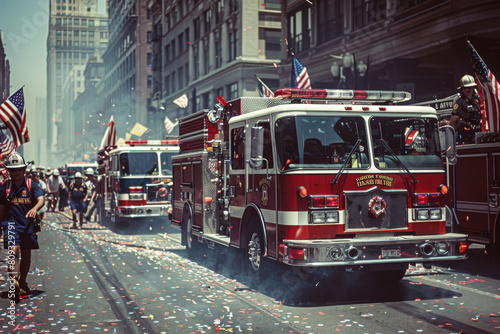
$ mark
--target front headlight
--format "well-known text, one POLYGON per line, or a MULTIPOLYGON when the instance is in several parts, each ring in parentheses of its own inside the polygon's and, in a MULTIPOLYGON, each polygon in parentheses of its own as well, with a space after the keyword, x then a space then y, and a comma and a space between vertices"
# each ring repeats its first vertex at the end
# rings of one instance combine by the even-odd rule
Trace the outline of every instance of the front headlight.
POLYGON ((437 209, 430 209, 430 219, 433 220, 441 220, 442 218, 442 212, 440 208, 435 208, 437 209))
POLYGON ((325 212, 312 212, 312 223, 315 224, 321 224, 325 223, 325 212))

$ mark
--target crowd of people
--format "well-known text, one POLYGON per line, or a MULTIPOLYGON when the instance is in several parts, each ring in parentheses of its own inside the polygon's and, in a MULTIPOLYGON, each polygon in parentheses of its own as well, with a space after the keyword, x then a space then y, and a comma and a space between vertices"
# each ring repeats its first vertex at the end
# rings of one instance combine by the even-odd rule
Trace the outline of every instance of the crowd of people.
POLYGON ((28 169, 28 165, 20 154, 14 153, 9 156, 5 166, 9 177, 0 184, 0 223, 5 249, 9 250, 9 280, 13 288, 9 290, 9 297, 15 302, 19 301, 21 295, 30 293, 30 286, 26 281, 31 262, 31 251, 39 248, 37 232, 41 231, 41 225, 45 212, 65 211, 69 206, 72 212, 73 224, 72 228, 78 228, 77 214, 79 214, 80 227, 85 223, 84 216, 88 223, 91 219, 95 206, 93 202, 96 198, 96 186, 93 168, 88 168, 85 172, 85 181, 81 173, 76 173, 73 183, 62 178, 58 169, 44 171, 44 169, 32 167, 28 169))
POLYGON ((98 219, 94 213, 96 194, 96 184, 94 172, 93 168, 86 168, 84 177, 80 172, 75 173, 74 180, 64 179, 58 169, 44 171, 43 169, 34 167, 26 171, 26 176, 39 184, 44 192, 46 203, 44 207, 40 209, 39 214, 42 219, 45 212, 65 211, 70 210, 72 214, 73 222, 72 228, 78 228, 78 222, 80 227, 87 222, 91 221, 93 216, 95 222, 98 219))

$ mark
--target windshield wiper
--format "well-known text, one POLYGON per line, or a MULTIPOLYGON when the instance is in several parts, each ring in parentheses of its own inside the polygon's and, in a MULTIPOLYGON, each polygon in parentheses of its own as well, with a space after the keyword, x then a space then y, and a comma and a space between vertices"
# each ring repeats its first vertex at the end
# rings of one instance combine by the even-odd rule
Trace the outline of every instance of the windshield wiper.
POLYGON ((349 162, 351 161, 353 153, 357 150, 361 142, 361 139, 358 139, 357 141, 350 152, 349 155, 348 159, 344 162, 336 176, 330 183, 331 184, 336 184, 338 179, 349 162))
POLYGON ((384 139, 380 139, 379 141, 381 142, 390 154, 391 155, 394 157, 399 167, 409 174, 413 181, 411 183, 413 184, 418 183, 418 182, 409 170, 401 161, 393 151, 388 144, 384 139))

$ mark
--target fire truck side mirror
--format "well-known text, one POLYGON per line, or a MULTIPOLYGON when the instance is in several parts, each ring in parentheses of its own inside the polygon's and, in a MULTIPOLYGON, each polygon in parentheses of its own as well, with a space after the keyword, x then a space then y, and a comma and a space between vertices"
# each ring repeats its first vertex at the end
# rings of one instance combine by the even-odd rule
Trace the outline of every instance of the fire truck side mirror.
POLYGON ((449 164, 453 165, 457 163, 456 150, 456 136, 455 131, 453 127, 449 125, 439 127, 439 135, 441 150, 447 158, 449 164))
POLYGON ((255 126, 251 128, 251 147, 250 166, 257 169, 262 167, 263 162, 264 128, 260 126, 255 126))

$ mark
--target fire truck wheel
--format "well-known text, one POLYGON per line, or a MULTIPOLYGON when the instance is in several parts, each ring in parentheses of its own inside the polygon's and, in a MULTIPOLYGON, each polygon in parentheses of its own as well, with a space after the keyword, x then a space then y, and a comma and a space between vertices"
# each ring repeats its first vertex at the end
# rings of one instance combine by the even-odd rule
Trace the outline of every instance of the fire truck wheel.
POLYGON ((117 222, 118 213, 117 215, 118 204, 117 195, 114 193, 112 197, 111 203, 111 221, 112 225, 115 225, 117 222))
POLYGON ((196 237, 192 234, 193 221, 192 217, 189 211, 185 210, 183 214, 183 228, 185 228, 185 236, 186 240, 185 241, 186 249, 189 258, 193 259, 198 256, 200 252, 199 247, 200 249, 200 244, 195 239, 196 237))
POLYGON ((263 266, 263 251, 264 243, 263 234, 259 227, 254 223, 250 223, 246 233, 246 238, 245 242, 246 248, 244 255, 245 255, 245 264, 248 269, 252 272, 257 273, 261 273, 263 266))

